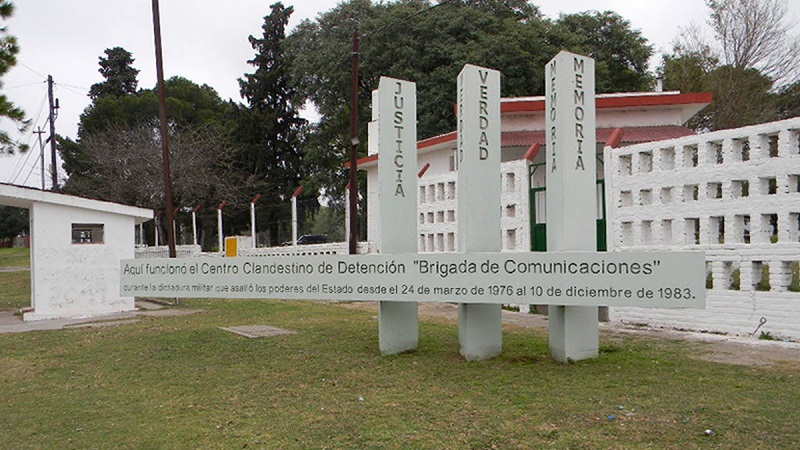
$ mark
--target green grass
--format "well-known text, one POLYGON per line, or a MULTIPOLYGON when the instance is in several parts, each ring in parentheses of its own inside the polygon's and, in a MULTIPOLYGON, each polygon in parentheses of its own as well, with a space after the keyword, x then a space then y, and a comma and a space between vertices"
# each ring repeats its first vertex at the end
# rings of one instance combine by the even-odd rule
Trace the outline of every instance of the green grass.
MULTIPOLYGON (((21 271, 17 272, 0 272, 0 311, 16 309, 30 306, 30 278, 31 276, 29 271, 21 271)), ((0 248, 0 267, 30 267, 29 249, 4 248, 0 248)))
POLYGON ((6 273, 0 272, 0 311, 12 310, 30 306, 30 289, 31 277, 29 271, 22 271, 18 272, 12 272, 6 273))
POLYGON ((549 356, 545 330, 509 328, 504 333, 504 355, 486 362, 465 362, 458 356, 457 325, 443 320, 422 320, 419 351, 385 358, 378 353, 376 314, 322 303, 238 300, 183 300, 181 308, 203 308, 202 314, 179 317, 144 317, 140 323, 110 327, 0 335, 0 448, 154 448, 379 449, 682 448, 800 448, 800 426, 798 368, 794 365, 756 368, 705 362, 690 358, 700 345, 636 337, 602 336, 599 359, 566 365, 553 362, 549 356), (297 334, 250 340, 218 329, 219 326, 266 324, 294 330, 297 334))
POLYGON ((0 267, 30 267, 30 256, 29 249, 9 248, 0 248, 0 267))

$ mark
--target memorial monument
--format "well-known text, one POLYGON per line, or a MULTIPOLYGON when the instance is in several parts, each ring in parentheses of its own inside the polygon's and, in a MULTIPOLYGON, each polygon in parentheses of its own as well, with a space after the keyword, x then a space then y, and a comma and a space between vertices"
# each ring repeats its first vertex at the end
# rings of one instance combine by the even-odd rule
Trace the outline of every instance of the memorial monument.
POLYGON ((631 253, 595 253, 595 182, 594 61, 586 57, 562 51, 547 66, 547 139, 548 253, 500 253, 500 72, 467 64, 458 77, 458 146, 457 150, 459 253, 417 254, 416 231, 416 89, 414 83, 382 77, 377 96, 379 162, 381 253, 369 255, 326 255, 261 258, 208 258, 121 260, 121 296, 252 298, 359 301, 379 301, 379 347, 384 355, 416 349, 418 342, 417 301, 459 303, 459 352, 467 361, 497 357, 502 351, 501 304, 516 303, 550 304, 550 349, 554 359, 564 362, 598 356, 597 305, 672 308, 704 308, 705 294, 704 256, 701 252, 631 253))

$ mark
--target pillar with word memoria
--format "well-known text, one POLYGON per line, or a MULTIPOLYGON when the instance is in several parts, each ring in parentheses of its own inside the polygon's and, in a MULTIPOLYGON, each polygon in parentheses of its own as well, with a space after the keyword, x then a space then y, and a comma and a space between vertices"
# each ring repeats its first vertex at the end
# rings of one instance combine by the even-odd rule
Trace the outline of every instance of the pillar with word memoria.
MULTIPOLYGON (((500 124, 500 71, 466 64, 458 76, 457 86, 458 122, 457 164, 458 208, 458 248, 461 253, 497 252, 501 250, 501 231, 500 124)), ((482 360, 500 355, 502 351, 502 312, 500 304, 460 303, 458 316, 460 353, 466 360, 482 360)))
MULTIPOLYGON (((377 94, 378 169, 380 204, 380 250, 383 255, 417 253, 417 202, 416 198, 417 182, 416 111, 416 83, 385 77, 381 77, 377 94)), ((418 302, 398 301, 379 301, 379 348, 383 355, 395 354, 416 349, 418 345, 418 302)))
MULTIPOLYGON (((562 51, 546 65, 546 161, 547 245, 548 251, 578 251, 591 252, 596 251, 596 215, 597 207, 596 184, 595 86, 594 59, 562 51)), ((574 306, 550 305, 548 309, 550 351, 554 359, 563 362, 593 358, 599 354, 598 306, 574 306)))

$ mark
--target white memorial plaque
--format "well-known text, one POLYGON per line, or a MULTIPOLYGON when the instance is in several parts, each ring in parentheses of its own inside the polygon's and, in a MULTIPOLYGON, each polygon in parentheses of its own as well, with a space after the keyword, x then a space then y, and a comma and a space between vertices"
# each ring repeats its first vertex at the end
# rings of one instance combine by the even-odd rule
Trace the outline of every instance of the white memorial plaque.
POLYGON ((545 302, 567 305, 595 305, 670 308, 703 308, 705 303, 705 272, 696 270, 704 264, 704 254, 697 252, 631 253, 496 253, 400 255, 336 255, 219 258, 207 257, 180 259, 163 258, 122 260, 121 265, 121 296, 230 298, 414 302, 418 301, 492 304, 545 302))

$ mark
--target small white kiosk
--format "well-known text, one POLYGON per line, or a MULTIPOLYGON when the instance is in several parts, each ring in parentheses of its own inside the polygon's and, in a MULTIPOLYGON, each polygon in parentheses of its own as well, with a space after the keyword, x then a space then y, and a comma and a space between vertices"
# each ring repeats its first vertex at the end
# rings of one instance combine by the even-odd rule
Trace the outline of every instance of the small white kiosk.
POLYGON ((0 204, 25 208, 30 211, 31 239, 31 305, 33 310, 24 314, 24 321, 87 316, 134 310, 134 297, 121 297, 119 291, 120 274, 118 261, 134 257, 135 225, 154 218, 151 210, 24 187, 0 183, 0 204))

